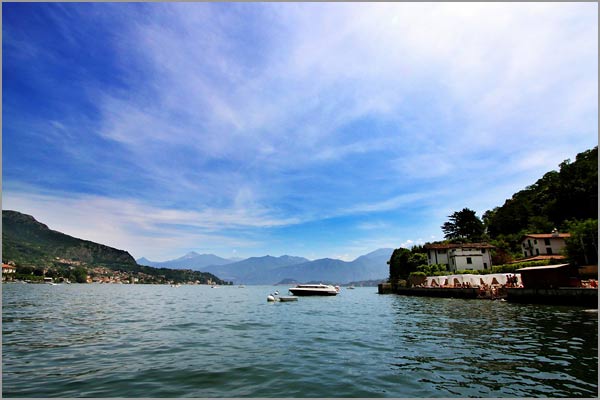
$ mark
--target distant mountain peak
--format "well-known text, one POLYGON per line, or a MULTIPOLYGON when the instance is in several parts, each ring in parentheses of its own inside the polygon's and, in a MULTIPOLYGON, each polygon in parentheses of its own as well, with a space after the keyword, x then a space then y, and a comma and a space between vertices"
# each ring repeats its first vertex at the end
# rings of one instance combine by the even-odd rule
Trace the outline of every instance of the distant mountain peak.
POLYGON ((190 251, 182 257, 179 259, 185 259, 192 258, 202 255, 194 251, 190 251))
POLYGON ((144 257, 142 257, 136 260, 136 262, 140 265, 148 265, 153 262, 144 257))
POLYGON ((198 270, 202 270, 206 267, 212 265, 222 265, 232 263, 233 261, 222 258, 212 254, 200 254, 194 251, 190 251, 185 255, 175 259, 164 261, 152 261, 145 259, 148 265, 153 267, 180 268, 198 270))
POLYGON ((380 248, 364 255, 357 257, 354 261, 361 259, 377 257, 386 256, 386 255, 390 257, 393 252, 394 248, 380 248))

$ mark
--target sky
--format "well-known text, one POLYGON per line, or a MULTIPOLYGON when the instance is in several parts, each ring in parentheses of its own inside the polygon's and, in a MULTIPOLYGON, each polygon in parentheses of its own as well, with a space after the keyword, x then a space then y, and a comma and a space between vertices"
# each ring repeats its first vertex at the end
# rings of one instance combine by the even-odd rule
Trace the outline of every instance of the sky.
POLYGON ((481 216, 565 161, 598 144, 598 3, 266 3, 2 3, 2 208, 28 213, 52 229, 128 251, 135 257, 163 261, 194 251, 228 258, 290 254, 314 259, 326 257, 350 260, 381 247, 398 248, 443 239, 441 227, 451 213, 468 207, 481 216))

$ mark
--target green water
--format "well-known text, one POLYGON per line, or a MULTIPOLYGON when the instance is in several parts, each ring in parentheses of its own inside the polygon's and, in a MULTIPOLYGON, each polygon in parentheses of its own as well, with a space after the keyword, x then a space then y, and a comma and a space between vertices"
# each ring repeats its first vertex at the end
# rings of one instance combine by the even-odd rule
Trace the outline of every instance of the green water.
POLYGON ((497 397, 595 397, 598 393, 598 311, 579 308, 511 304, 507 302, 406 297, 376 294, 376 288, 343 289, 338 296, 302 298, 293 303, 267 303, 266 296, 276 289, 287 293, 286 287, 259 286, 211 288, 204 286, 98 285, 44 285, 2 284, 2 392, 4 397, 497 397))

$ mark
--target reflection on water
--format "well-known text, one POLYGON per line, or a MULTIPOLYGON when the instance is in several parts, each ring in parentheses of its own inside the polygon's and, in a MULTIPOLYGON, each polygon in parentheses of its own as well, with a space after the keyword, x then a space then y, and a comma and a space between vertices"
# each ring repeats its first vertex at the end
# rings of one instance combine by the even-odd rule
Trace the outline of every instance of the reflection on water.
POLYGON ((216 291, 204 286, 87 285, 3 285, 3 396, 13 397, 391 397, 596 397, 598 362, 597 351, 597 313, 578 308, 518 305, 496 301, 416 298, 376 294, 376 288, 358 288, 325 298, 303 298, 293 303, 266 303, 266 296, 274 287, 223 287, 216 291))
POLYGON ((516 397, 537 396, 566 397, 589 396, 597 393, 597 330, 598 326, 597 311, 591 312, 579 308, 555 307, 536 305, 517 305, 504 302, 449 299, 433 299, 409 298, 397 296, 393 305, 398 339, 402 341, 395 365, 401 370, 421 374, 421 381, 441 391, 447 391, 449 396, 460 396, 466 389, 474 395, 486 397, 516 397))

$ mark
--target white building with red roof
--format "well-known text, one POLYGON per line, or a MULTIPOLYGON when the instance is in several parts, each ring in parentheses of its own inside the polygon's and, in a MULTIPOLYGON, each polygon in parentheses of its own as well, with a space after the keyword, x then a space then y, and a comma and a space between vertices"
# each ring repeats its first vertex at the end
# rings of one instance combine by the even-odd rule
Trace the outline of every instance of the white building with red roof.
POLYGON ((436 264, 445 264, 447 270, 451 271, 464 270, 487 270, 492 268, 492 260, 490 252, 495 247, 487 243, 467 243, 461 244, 443 243, 425 244, 424 247, 427 251, 429 265, 436 264))
POLYGON ((565 239, 571 236, 569 233, 559 233, 555 228, 552 233, 546 234, 531 234, 525 235, 522 239, 522 246, 524 257, 527 258, 539 256, 560 256, 566 245, 565 239))
POLYGON ((7 275, 11 275, 15 273, 16 272, 16 268, 12 265, 2 263, 2 280, 6 280, 7 276, 7 275))

